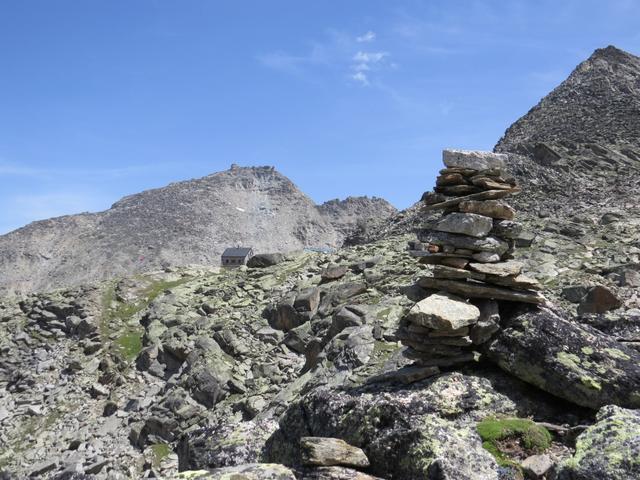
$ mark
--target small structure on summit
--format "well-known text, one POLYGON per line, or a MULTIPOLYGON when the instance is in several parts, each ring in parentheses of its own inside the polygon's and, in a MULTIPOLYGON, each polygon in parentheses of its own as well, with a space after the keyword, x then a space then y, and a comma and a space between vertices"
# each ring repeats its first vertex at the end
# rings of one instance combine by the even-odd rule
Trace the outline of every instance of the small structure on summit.
POLYGON ((254 255, 253 249, 250 247, 231 247, 226 249, 225 249, 221 257, 221 262, 222 266, 227 267, 238 267, 242 265, 246 265, 247 261, 254 255))

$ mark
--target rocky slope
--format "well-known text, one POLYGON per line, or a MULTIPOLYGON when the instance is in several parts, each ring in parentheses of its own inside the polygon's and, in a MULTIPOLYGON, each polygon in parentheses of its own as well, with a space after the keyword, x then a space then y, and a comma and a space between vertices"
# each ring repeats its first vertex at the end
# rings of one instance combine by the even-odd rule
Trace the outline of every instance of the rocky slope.
MULTIPOLYGON (((547 137, 536 137, 535 130, 553 132, 555 102, 543 100, 530 127, 511 130, 496 148, 509 151, 508 164, 524 191, 512 199, 525 231, 517 236, 514 257, 542 283, 547 305, 527 306, 507 301, 498 302, 498 328, 465 362, 416 360, 415 354, 400 342, 410 310, 435 293, 423 279, 436 277, 437 267, 416 262, 407 251, 407 243, 416 241, 414 230, 434 224, 421 203, 393 217, 372 242, 343 248, 332 254, 301 252, 269 257, 241 269, 166 268, 78 287, 0 300, 0 478, 111 479, 140 478, 326 480, 416 479, 443 480, 635 480, 640 477, 640 258, 637 174, 631 157, 612 145, 637 145, 631 135, 602 134, 595 140, 566 133, 572 145, 547 137), (540 160, 547 147, 560 156, 556 161, 540 160)), ((599 51, 554 92, 560 99, 574 91, 592 92, 590 85, 619 85, 638 59, 610 48, 599 51)), ((617 90, 604 90, 598 98, 574 100, 593 114, 615 100, 617 90)), ((320 218, 358 211, 360 202, 349 200, 343 205, 327 204, 320 218)), ((67 228, 83 232, 93 216, 77 216, 67 228)), ((371 237, 366 228, 347 233, 357 242, 371 237)), ((450 341, 466 341, 459 329, 443 334, 450 341)), ((436 318, 453 318, 455 311, 434 311, 436 318)), ((418 329, 428 346, 433 329, 418 329)), ((569 112, 575 131, 588 130, 569 112)), ((606 122, 613 122, 617 109, 610 108, 606 122)))
MULTIPOLYGON (((581 295, 571 293, 601 284, 615 292, 623 302, 623 309, 594 315, 583 315, 582 319, 629 341, 640 341, 640 297, 638 293, 640 263, 640 163, 640 58, 612 46, 596 51, 576 68, 568 78, 508 129, 494 150, 509 154, 507 167, 524 189, 512 202, 526 230, 519 244, 532 247, 516 251, 516 257, 525 262, 528 272, 544 284, 550 299, 575 314, 581 295)), ((422 210, 422 201, 395 216, 381 231, 381 235, 415 231, 430 223, 422 210)))
MULTIPOLYGON (((409 237, 395 237, 372 244, 343 250, 337 255, 308 253, 292 255, 282 263, 268 268, 213 271, 181 270, 157 272, 95 286, 30 296, 21 301, 4 301, 1 306, 0 369, 0 469, 41 478, 69 478, 73 472, 84 472, 90 478, 139 478, 152 473, 172 478, 177 469, 212 469, 258 462, 273 462, 292 466, 299 478, 353 478, 315 471, 300 463, 295 445, 300 436, 337 437, 364 449, 372 465, 365 471, 382 478, 499 478, 495 459, 482 448, 475 422, 492 415, 530 416, 539 421, 576 424, 590 415, 532 388, 488 364, 471 365, 422 380, 427 373, 404 366, 412 363, 395 339, 399 321, 424 291, 413 284, 423 269, 404 251, 409 237), (424 477, 438 458, 438 466, 456 477, 424 477)), ((555 445, 561 459, 571 453, 561 440, 555 445)))
POLYGON ((495 151, 510 152, 510 169, 526 188, 513 202, 522 213, 520 218, 527 226, 533 246, 525 255, 529 267, 554 295, 556 300, 569 310, 575 312, 580 295, 575 295, 576 289, 604 285, 620 297, 623 307, 612 312, 581 315, 581 319, 630 342, 640 341, 640 299, 638 295, 640 260, 640 158, 640 58, 611 46, 596 51, 573 71, 570 76, 524 116, 511 126, 496 146, 495 151))
POLYGON ((395 212, 394 208, 382 199, 352 198, 317 206, 290 181, 271 167, 243 168, 234 166, 229 170, 199 179, 182 182, 123 198, 105 212, 67 216, 37 222, 0 237, 0 294, 44 291, 148 271, 162 267, 189 264, 218 265, 221 252, 228 246, 249 245, 256 251, 291 251, 309 247, 339 247, 350 233, 358 228, 357 219, 366 224, 369 218, 378 222, 395 212))

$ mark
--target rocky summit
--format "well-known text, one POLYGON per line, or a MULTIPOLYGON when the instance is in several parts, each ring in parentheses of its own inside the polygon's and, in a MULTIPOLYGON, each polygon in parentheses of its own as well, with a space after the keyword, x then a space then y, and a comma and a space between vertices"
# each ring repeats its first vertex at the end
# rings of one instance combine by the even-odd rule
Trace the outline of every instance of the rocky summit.
POLYGON ((28 282, 0 301, 0 479, 113 480, 148 478, 219 480, 524 480, 637 480, 640 476, 640 223, 637 208, 637 136, 630 130, 640 79, 637 58, 610 47, 597 51, 541 103, 509 129, 494 152, 444 149, 442 170, 416 205, 395 215, 384 201, 349 198, 316 207, 272 168, 239 169, 123 199, 109 211, 36 223, 2 238, 5 284, 29 271, 28 282), (215 237, 230 243, 233 236, 198 235, 208 207, 225 222, 243 221, 234 232, 265 227, 257 255, 240 268, 218 268, 215 237), (151 230, 158 236, 152 263, 123 268, 134 249, 151 241, 151 230), (193 256, 195 238, 210 240, 204 257, 193 256), (103 275, 97 260, 106 261, 108 251, 114 266, 103 275), (65 258, 58 270, 45 270, 58 254, 65 258), (96 246, 95 258, 85 256, 89 240, 96 246), (52 290, 68 274, 71 286, 52 290), (334 250, 303 246, 340 245, 334 250))
POLYGON ((304 248, 337 248, 346 241, 357 243, 357 237, 369 228, 373 229, 397 210, 380 198, 351 197, 343 201, 333 200, 318 207, 288 179, 271 167, 242 168, 234 165, 231 169, 199 179, 175 183, 162 188, 147 191, 121 199, 107 211, 67 216, 36 222, 0 237, 0 294, 39 292, 140 273, 170 266, 201 265, 217 265, 225 248, 240 245, 252 246, 255 252, 287 252, 304 248))

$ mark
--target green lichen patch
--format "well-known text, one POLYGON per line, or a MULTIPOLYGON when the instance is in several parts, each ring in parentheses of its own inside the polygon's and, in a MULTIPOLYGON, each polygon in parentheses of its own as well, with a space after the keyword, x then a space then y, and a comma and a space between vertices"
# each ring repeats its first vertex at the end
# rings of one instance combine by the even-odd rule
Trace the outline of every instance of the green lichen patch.
POLYGON ((551 445, 552 436, 547 429, 528 419, 514 418, 487 418, 477 424, 477 430, 483 442, 483 447, 493 455, 500 466, 519 466, 512 457, 511 448, 508 453, 505 448, 505 444, 515 444, 528 455, 543 452, 551 445))
POLYGON ((154 467, 159 467, 163 459, 170 455, 172 451, 171 447, 165 443, 157 443, 151 445, 152 454, 153 454, 152 462, 154 467))

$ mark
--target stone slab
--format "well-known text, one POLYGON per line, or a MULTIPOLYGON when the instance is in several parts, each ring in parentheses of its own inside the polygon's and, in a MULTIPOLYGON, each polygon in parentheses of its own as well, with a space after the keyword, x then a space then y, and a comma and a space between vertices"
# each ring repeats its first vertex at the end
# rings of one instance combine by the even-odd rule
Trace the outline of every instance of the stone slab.
POLYGON ((478 170, 493 169, 491 168, 501 169, 505 169, 508 158, 507 154, 500 154, 484 151, 463 150, 455 149, 445 149, 443 152, 443 162, 445 166, 449 168, 454 167, 478 170))

